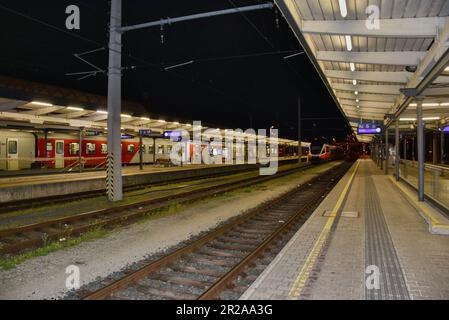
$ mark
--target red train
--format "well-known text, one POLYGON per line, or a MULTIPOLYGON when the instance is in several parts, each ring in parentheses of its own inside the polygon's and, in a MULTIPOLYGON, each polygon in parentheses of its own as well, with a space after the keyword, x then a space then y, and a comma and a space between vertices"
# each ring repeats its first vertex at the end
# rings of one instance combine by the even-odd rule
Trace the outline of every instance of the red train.
POLYGON ((314 162, 326 161, 335 160, 337 157, 337 147, 333 145, 328 144, 318 145, 314 145, 312 144, 308 158, 309 161, 314 162))

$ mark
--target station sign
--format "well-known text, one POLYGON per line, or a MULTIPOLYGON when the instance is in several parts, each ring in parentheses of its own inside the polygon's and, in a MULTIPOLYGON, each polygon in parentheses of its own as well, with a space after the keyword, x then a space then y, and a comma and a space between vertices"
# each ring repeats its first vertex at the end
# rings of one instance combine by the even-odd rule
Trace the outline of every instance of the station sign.
POLYGON ((90 136, 98 136, 102 133, 98 130, 86 130, 83 132, 83 136, 89 137, 90 136))
POLYGON ((358 134, 377 134, 381 133, 382 130, 380 126, 375 123, 360 123, 358 127, 358 134))
POLYGON ((134 138, 134 136, 129 134, 122 134, 121 137, 121 139, 130 139, 134 138))
POLYGON ((449 126, 444 127, 442 128, 442 132, 449 132, 449 126))
POLYGON ((163 135, 164 137, 169 138, 173 141, 181 141, 182 139, 182 132, 180 131, 165 131, 163 135))
POLYGON ((150 129, 141 129, 143 130, 139 130, 139 135, 143 137, 150 137, 152 132, 150 129))

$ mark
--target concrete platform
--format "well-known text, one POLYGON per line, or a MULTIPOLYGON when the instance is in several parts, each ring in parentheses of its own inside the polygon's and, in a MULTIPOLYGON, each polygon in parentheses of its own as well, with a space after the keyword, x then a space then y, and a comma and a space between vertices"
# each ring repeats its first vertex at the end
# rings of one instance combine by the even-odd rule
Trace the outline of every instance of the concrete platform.
MULTIPOLYGON (((241 299, 357 299, 365 300, 422 299, 449 299, 449 236, 429 233, 429 224, 415 204, 404 192, 402 182, 401 189, 370 160, 359 160, 345 176, 268 267, 242 296, 241 299)), ((447 219, 442 216, 430 205, 424 204, 426 211, 435 217, 438 215, 440 224, 449 226, 447 219)))
MULTIPOLYGON (((8 177, 0 178, 0 203, 4 203, 32 199, 78 193, 103 190, 105 189, 105 179, 106 175, 105 171, 98 171, 94 172, 72 173, 57 174, 8 177)), ((123 183, 124 187, 190 178, 198 178, 213 175, 242 172, 251 169, 257 169, 258 165, 243 164, 241 165, 221 165, 194 165, 170 167, 146 166, 140 171, 138 166, 134 166, 124 167, 122 171, 123 177, 123 183)), ((288 158, 282 158, 278 160, 280 165, 297 161, 296 159, 288 158)))

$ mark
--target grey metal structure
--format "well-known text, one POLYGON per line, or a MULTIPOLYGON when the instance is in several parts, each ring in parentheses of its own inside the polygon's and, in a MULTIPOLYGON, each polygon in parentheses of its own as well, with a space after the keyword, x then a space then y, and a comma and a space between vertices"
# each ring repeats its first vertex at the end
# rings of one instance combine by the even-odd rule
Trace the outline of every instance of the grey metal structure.
POLYGON ((418 120, 417 130, 418 162, 418 201, 424 201, 424 143, 424 126, 422 106, 423 102, 423 98, 417 98, 417 122, 418 120))
POLYGON ((397 181, 401 180, 400 179, 399 161, 400 155, 400 144, 399 125, 399 121, 398 118, 395 122, 395 176, 397 181))
POLYGON ((302 161, 302 155, 301 136, 301 100, 299 96, 298 97, 298 162, 301 163, 302 161))

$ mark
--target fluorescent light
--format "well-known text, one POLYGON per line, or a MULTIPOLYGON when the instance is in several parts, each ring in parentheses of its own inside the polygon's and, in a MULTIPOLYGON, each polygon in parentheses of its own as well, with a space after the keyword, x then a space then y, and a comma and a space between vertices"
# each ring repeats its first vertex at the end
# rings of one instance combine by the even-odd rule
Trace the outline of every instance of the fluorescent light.
POLYGON ((356 102, 359 102, 361 100, 357 99, 356 98, 356 102))
POLYGON ((35 105, 43 106, 47 106, 49 107, 53 106, 53 104, 49 103, 34 101, 30 102, 35 105))
POLYGON ((352 80, 352 82, 354 86, 357 85, 357 80, 352 80))
POLYGON ((358 91, 355 91, 354 94, 357 95, 358 95, 358 91))
POLYGON ((95 112, 102 114, 106 114, 109 112, 102 110, 98 110, 95 112))
POLYGON ((428 107, 434 107, 439 106, 439 103, 423 103, 423 106, 428 107))
POLYGON ((346 0, 339 0, 339 4, 341 16, 344 18, 346 17, 348 12, 347 13, 347 9, 346 0))
POLYGON ((121 117, 126 118, 131 118, 131 115, 123 114, 121 114, 121 117))
POLYGON ((66 108, 67 110, 78 111, 84 111, 84 109, 82 108, 76 107, 72 107, 70 106, 66 108))
POLYGON ((355 65, 352 61, 350 64, 350 69, 353 73, 355 70, 355 65))
MULTIPOLYGON (((424 117, 423 120, 425 121, 440 120, 440 117, 424 117)), ((400 118, 400 121, 415 121, 418 119, 414 118, 400 118)))
POLYGON ((345 36, 346 46, 348 51, 352 51, 352 41, 351 36, 347 35, 345 36))
POLYGON ((193 125, 189 124, 186 124, 187 127, 191 127, 193 125))
POLYGON ((358 110, 360 107, 358 104, 357 106, 358 110))
POLYGON ((141 120, 150 121, 150 118, 146 117, 142 117, 140 118, 141 120))
POLYGON ((445 69, 446 72, 449 72, 449 67, 448 65, 445 69))
POLYGON ((449 106, 449 102, 444 102, 446 103, 441 103, 440 106, 449 106))
POLYGON ((167 121, 160 119, 162 120, 158 120, 159 123, 165 123, 167 121))
POLYGON ((179 122, 173 122, 174 125, 179 125, 179 122))
POLYGON ((410 103, 409 106, 414 107, 418 106, 417 105, 416 103, 410 103))

